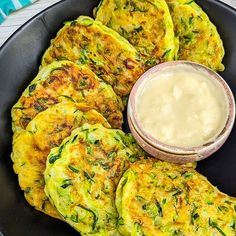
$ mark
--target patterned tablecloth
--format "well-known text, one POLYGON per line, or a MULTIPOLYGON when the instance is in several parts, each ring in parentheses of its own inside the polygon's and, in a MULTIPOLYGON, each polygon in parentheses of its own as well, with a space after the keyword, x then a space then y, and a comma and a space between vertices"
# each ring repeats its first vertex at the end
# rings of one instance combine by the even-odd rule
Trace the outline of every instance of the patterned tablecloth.
MULTIPOLYGON (((0 46, 4 43, 9 36, 13 33, 23 24, 29 19, 44 9, 53 4, 57 2, 59 2, 59 0, 38 0, 37 2, 33 4, 10 15, 0 26, 0 46)), ((236 0, 221 0, 224 2, 236 8, 236 0)), ((219 0, 214 0, 217 1, 219 0)))

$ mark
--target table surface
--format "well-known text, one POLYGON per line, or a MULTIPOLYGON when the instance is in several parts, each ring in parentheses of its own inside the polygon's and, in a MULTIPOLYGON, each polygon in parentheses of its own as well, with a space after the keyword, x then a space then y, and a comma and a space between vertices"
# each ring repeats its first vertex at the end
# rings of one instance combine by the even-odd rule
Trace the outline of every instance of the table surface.
MULTIPOLYGON (((31 5, 23 9, 21 9, 14 13, 9 16, 0 26, 0 46, 6 41, 9 36, 13 33, 23 24, 32 17, 43 10, 44 9, 55 3, 61 1, 59 0, 38 0, 38 1, 31 5)), ((236 0, 221 0, 224 2, 236 8, 236 0)))

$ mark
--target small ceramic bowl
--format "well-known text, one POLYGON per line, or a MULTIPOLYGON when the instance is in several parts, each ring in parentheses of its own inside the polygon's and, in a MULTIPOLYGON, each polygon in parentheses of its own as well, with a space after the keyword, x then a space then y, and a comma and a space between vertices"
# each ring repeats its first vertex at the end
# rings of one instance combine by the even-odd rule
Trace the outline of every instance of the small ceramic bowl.
POLYGON ((129 126, 132 133, 134 137, 143 149, 151 155, 159 159, 170 162, 182 164, 192 162, 199 161, 204 159, 208 157, 218 150, 225 142, 229 136, 232 130, 234 124, 235 116, 235 102, 234 97, 231 90, 227 84, 221 76, 215 72, 208 68, 204 66, 197 63, 186 61, 174 61, 160 64, 152 68, 143 74, 136 83, 133 88, 130 95, 128 105, 128 109, 127 113, 129 126), (138 119, 136 106, 136 102, 138 98, 137 94, 139 89, 149 77, 153 73, 166 69, 173 67, 180 64, 185 65, 192 68, 193 70, 197 70, 205 73, 208 77, 218 81, 225 93, 228 101, 229 107, 229 115, 225 127, 218 137, 212 142, 205 144, 201 146, 193 147, 185 147, 171 146, 166 144, 159 141, 149 134, 144 130, 141 123, 138 119))

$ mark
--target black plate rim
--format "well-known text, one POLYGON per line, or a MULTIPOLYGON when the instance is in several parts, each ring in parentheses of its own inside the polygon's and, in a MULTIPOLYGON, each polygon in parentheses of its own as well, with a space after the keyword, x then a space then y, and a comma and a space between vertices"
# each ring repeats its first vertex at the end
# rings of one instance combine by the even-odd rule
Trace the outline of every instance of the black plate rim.
MULTIPOLYGON (((30 24, 41 17, 43 17, 44 14, 47 13, 55 7, 58 6, 65 4, 66 0, 62 0, 46 8, 42 11, 38 13, 34 16, 28 20, 20 27, 4 42, 2 46, 0 46, 0 59, 4 51, 12 41, 14 41, 17 36, 26 28, 27 28, 29 24, 30 24)), ((210 3, 213 4, 218 7, 221 8, 222 8, 229 12, 228 13, 236 16, 236 9, 235 9, 227 4, 219 0, 206 0, 210 3)), ((204 8, 204 2, 203 0, 202 5, 204 8)), ((1 228, 0 229, 0 236, 1 236, 1 228)), ((1 223, 0 225, 1 226, 1 223)))

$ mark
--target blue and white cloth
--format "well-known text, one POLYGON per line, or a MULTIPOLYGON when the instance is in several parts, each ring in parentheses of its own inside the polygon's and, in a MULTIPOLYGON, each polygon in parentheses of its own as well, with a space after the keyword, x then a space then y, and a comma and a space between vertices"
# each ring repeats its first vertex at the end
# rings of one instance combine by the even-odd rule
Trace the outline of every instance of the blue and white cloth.
POLYGON ((32 3, 36 1, 37 0, 0 0, 0 24, 2 23, 9 14, 15 11, 32 3))

